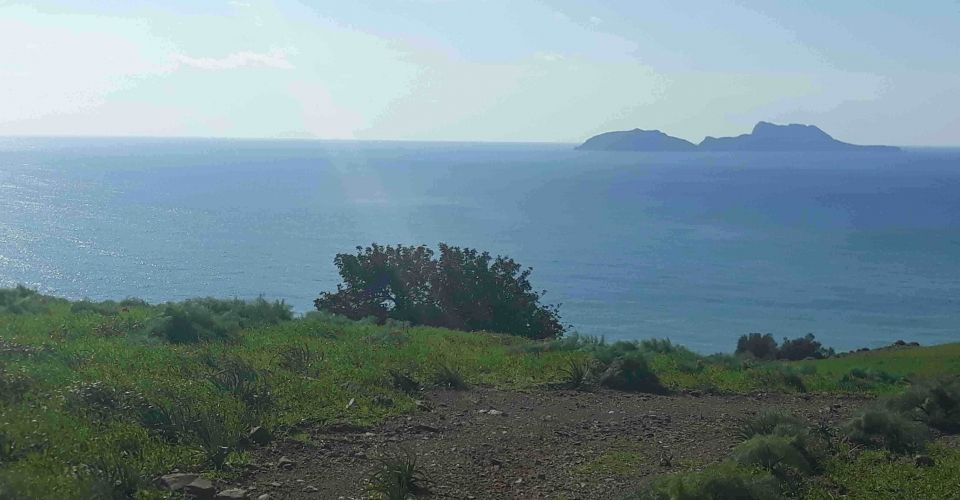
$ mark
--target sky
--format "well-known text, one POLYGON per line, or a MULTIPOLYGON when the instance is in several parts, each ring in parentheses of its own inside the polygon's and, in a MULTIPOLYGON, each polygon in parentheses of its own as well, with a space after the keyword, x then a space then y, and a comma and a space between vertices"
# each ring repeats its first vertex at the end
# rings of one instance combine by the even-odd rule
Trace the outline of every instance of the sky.
POLYGON ((857 143, 907 145, 960 145, 960 0, 815 0, 780 2, 765 0, 489 0, 263 0, 94 0, 16 2, 0 0, 0 135, 235 137, 401 140, 578 142, 598 132, 636 128, 657 129, 698 143, 703 137, 747 133, 757 121, 816 124, 839 139, 857 143))

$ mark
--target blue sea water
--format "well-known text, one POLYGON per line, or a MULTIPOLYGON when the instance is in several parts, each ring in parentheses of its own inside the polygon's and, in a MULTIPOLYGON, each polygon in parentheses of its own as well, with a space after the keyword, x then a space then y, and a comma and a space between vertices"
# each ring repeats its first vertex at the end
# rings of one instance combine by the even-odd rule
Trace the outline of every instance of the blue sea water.
POLYGON ((55 295, 101 299, 137 296, 154 302, 200 296, 278 297, 305 312, 320 291, 333 289, 338 281, 333 255, 370 242, 409 244, 447 242, 506 254, 534 268, 533 284, 548 291, 547 302, 561 302, 563 318, 579 332, 615 339, 665 337, 703 352, 731 351, 739 334, 758 331, 793 337, 810 332, 837 349, 884 345, 901 338, 927 344, 960 341, 960 149, 909 150, 893 155, 865 153, 608 153, 575 151, 568 145, 125 139, 42 139, 0 138, 0 287, 23 283, 55 295))

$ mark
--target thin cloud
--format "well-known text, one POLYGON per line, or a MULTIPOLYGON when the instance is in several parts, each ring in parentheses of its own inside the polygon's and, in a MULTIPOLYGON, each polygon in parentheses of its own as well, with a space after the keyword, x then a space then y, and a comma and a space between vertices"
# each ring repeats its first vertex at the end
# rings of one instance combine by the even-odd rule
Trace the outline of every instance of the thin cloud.
POLYGON ((171 57, 175 65, 204 70, 226 70, 251 67, 257 67, 279 69, 293 69, 294 65, 287 58, 287 50, 273 50, 265 53, 246 51, 236 52, 220 58, 199 58, 188 56, 184 54, 176 54, 171 57))

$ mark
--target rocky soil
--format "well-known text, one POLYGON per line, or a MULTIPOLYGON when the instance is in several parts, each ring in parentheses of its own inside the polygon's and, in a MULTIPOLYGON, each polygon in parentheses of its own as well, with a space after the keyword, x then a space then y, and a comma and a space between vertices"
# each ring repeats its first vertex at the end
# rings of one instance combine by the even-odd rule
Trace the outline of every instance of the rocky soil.
POLYGON ((698 467, 722 459, 737 442, 738 423, 763 410, 783 410, 806 418, 812 423, 835 424, 868 401, 861 396, 757 394, 740 396, 696 394, 654 395, 604 391, 593 392, 551 391, 518 392, 476 388, 466 391, 430 391, 423 394, 422 410, 413 415, 398 417, 369 430, 342 426, 314 430, 294 438, 279 439, 253 453, 255 466, 241 481, 221 487, 242 489, 252 498, 368 499, 368 479, 378 466, 378 458, 406 449, 416 454, 419 467, 431 481, 431 498, 468 499, 612 499, 635 490, 657 475, 698 467))

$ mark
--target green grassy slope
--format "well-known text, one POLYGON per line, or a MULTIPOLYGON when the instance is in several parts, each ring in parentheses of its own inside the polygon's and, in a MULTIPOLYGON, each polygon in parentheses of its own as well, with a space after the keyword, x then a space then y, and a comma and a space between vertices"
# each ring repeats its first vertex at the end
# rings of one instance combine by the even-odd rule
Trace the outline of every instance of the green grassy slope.
MULTIPOLYGON (((562 343, 542 344, 510 336, 388 324, 381 326, 326 316, 299 319, 243 330, 231 341, 175 345, 146 334, 145 329, 164 309, 139 303, 126 308, 79 308, 64 300, 44 299, 39 303, 21 302, 0 310, 0 497, 57 498, 121 497, 132 494, 147 498, 161 494, 150 486, 150 479, 174 469, 207 471, 227 475, 243 468, 250 429, 260 425, 275 435, 296 432, 299 427, 342 422, 369 424, 415 408, 416 392, 404 392, 410 383, 444 384, 459 376, 469 383, 506 388, 530 388, 567 381, 571 366, 589 359, 586 351, 562 343)), ((960 373, 959 344, 917 349, 879 351, 828 360, 793 363, 751 363, 728 356, 704 357, 662 342, 645 348, 649 366, 667 388, 726 392, 823 390, 886 393, 904 385, 897 377, 960 373), (853 384, 843 379, 855 368, 869 368, 871 375, 853 384), (894 376, 874 376, 880 369, 894 376)))

